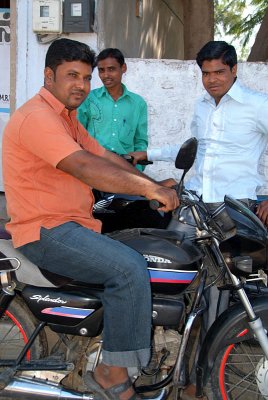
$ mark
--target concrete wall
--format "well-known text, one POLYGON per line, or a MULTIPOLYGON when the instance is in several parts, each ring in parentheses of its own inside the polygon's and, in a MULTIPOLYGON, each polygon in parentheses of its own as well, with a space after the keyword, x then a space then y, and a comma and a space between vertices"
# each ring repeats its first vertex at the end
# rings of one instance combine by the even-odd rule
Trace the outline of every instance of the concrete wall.
POLYGON ((97 7, 98 35, 98 44, 100 49, 111 47, 117 47, 121 49, 126 57, 145 58, 171 58, 184 59, 184 39, 183 8, 183 0, 142 0, 142 17, 136 17, 136 0, 114 0, 110 1, 107 7, 108 0, 98 0, 97 7))

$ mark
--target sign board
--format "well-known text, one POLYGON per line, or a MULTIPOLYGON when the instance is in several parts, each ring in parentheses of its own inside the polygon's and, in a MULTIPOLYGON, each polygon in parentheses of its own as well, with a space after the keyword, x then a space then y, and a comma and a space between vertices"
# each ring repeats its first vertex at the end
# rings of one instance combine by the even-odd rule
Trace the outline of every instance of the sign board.
POLYGON ((10 110, 10 9, 4 8, 0 8, 0 69, 1 73, 0 86, 0 149, 1 153, 0 158, 1 163, 0 166, 0 191, 3 191, 2 166, 2 137, 4 128, 9 118, 10 110))

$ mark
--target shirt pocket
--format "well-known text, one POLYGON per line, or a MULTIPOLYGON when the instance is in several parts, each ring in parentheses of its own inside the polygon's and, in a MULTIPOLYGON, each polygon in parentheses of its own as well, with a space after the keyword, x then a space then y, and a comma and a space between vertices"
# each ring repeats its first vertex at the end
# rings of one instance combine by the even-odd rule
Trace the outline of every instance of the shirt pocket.
POLYGON ((97 122, 102 122, 103 118, 103 113, 102 115, 101 108, 95 103, 91 102, 90 105, 90 115, 91 119, 97 122))
POLYGON ((129 146, 133 146, 134 142, 134 138, 135 130, 125 119, 123 119, 119 126, 119 128, 118 137, 121 143, 126 145, 129 146))

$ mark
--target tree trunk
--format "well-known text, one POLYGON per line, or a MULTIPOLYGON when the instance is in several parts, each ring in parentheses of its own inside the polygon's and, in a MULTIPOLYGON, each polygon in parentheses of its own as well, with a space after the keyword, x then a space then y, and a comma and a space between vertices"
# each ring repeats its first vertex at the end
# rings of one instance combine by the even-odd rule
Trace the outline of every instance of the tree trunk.
POLYGON ((247 61, 257 62, 260 61, 268 61, 268 7, 267 9, 265 15, 258 32, 247 61))
POLYGON ((214 2, 211 0, 183 0, 184 12, 184 60, 191 60, 195 59, 198 52, 208 41, 213 40, 214 34, 214 2))

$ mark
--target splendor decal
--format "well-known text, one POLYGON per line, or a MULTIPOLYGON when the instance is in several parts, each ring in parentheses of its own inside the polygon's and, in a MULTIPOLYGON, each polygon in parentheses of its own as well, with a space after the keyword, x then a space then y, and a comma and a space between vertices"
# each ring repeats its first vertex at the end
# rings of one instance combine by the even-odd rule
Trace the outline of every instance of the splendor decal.
POLYGON ((68 302, 63 300, 60 297, 56 298, 50 298, 49 295, 47 295, 44 297, 41 296, 43 295, 38 295, 38 294, 30 297, 31 300, 36 300, 38 304, 41 300, 43 302, 47 302, 56 303, 65 304, 68 302))

